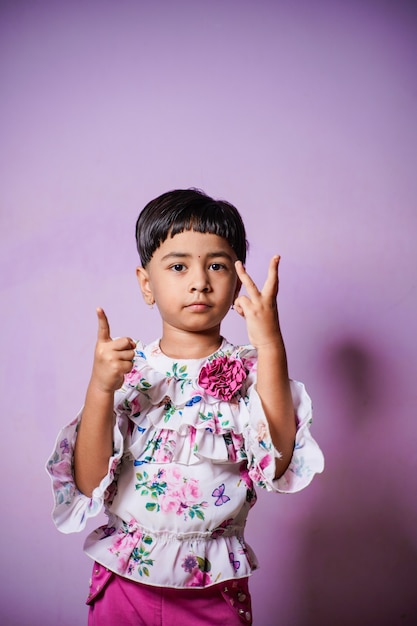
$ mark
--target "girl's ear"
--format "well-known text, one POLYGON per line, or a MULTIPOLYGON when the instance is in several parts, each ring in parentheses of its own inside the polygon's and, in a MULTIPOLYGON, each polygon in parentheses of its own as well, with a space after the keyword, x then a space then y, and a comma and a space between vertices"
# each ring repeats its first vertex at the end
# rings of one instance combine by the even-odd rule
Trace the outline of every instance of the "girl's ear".
POLYGON ((153 295, 150 283, 149 275, 146 269, 140 266, 136 268, 136 274, 137 278, 143 297, 147 305, 153 305, 155 301, 153 295))
POLYGON ((242 284, 240 280, 241 279, 237 279, 237 282, 234 295, 234 301, 237 298, 240 292, 242 285, 242 284))

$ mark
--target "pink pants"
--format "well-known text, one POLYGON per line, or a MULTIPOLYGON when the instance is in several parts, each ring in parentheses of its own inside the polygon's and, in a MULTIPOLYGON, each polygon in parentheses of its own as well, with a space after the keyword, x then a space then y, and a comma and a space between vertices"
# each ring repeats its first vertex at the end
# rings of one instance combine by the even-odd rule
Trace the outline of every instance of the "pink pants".
POLYGON ((156 587, 134 582, 114 574, 95 562, 93 569, 93 576, 87 603, 90 607, 87 626, 239 626, 252 624, 251 603, 247 578, 226 582, 202 589, 189 588, 179 589, 156 587))

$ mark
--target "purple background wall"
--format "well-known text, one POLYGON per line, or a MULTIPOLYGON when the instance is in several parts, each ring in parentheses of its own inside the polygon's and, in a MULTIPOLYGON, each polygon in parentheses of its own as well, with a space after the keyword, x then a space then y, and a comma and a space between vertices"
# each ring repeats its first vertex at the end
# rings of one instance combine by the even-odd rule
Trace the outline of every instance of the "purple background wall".
MULTIPOLYGON (((249 523, 248 538, 260 557, 261 569, 251 578, 256 626, 394 625, 416 623, 416 339, 416 186, 416 84, 417 12, 415 2, 325 1, 87 1, 2 0, 0 7, 0 64, 1 110, 0 171, 1 303, 2 503, 0 621, 4 626, 77 626, 85 623, 90 561, 81 553, 84 535, 61 536, 50 521, 52 499, 44 465, 59 428, 74 415, 83 401, 96 333, 95 306, 106 309, 115 335, 127 334, 150 341, 160 333, 157 313, 146 310, 136 285, 134 271, 137 262, 133 234, 137 213, 149 199, 171 188, 196 186, 236 204, 245 218, 252 247, 247 268, 260 283, 272 253, 282 254, 280 305, 292 376, 305 381, 315 401, 315 433, 326 454, 326 471, 304 492, 294 496, 262 495, 249 523)), ((245 342, 245 326, 231 313, 224 326, 226 336, 245 342)))

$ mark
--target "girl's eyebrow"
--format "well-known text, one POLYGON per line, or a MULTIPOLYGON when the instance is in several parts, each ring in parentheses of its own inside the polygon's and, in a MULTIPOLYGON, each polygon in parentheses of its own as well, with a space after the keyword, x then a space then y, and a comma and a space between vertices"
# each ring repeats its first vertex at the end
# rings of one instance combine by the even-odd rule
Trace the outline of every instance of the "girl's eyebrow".
MULTIPOLYGON (((173 258, 178 259, 191 258, 192 256, 191 254, 183 252, 177 252, 173 251, 173 252, 168 253, 160 259, 163 261, 173 258)), ((207 258, 211 259, 216 258, 225 258, 232 262, 234 261, 231 255, 224 251, 214 251, 207 254, 207 258)))

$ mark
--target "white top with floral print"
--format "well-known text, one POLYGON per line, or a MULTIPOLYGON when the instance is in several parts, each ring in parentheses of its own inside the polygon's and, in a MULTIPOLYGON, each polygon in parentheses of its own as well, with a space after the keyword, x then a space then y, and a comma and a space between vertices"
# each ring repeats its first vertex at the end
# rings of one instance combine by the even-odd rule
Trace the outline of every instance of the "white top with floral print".
POLYGON ((243 536, 246 518, 256 499, 254 486, 281 492, 295 492, 308 485, 314 474, 323 470, 323 455, 309 431, 312 416, 310 399, 301 383, 290 381, 297 420, 296 444, 290 466, 281 478, 274 480, 275 458, 280 455, 273 447, 266 418, 255 388, 257 359, 255 349, 250 346, 234 346, 223 340, 219 350, 206 359, 174 360, 163 354, 157 341, 145 346, 138 341, 133 370, 125 378, 124 385, 115 395, 114 453, 109 462, 108 472, 90 498, 80 492, 74 482, 72 467, 73 452, 80 415, 59 434, 54 452, 48 462, 47 468, 52 478, 55 501, 53 519, 60 531, 67 533, 83 530, 88 518, 96 516, 105 507, 109 523, 97 529, 86 538, 85 551, 93 559, 120 575, 147 584, 172 587, 205 587, 224 580, 248 576, 257 566, 256 558, 243 536))

